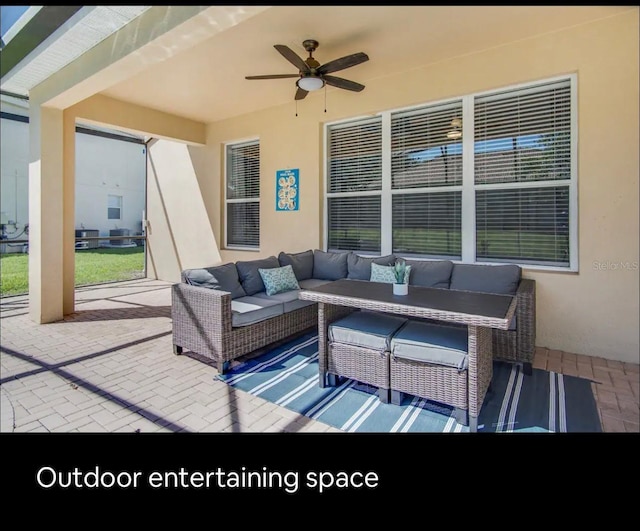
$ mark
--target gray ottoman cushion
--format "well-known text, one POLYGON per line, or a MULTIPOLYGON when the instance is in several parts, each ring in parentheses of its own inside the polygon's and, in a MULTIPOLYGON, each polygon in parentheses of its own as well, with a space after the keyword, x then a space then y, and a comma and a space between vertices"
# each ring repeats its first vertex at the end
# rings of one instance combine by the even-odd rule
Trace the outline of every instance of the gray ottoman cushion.
POLYGON ((348 266, 348 274, 346 278, 360 280, 369 280, 371 275, 371 264, 374 263, 381 265, 394 265, 396 257, 393 254, 380 257, 363 257, 352 252, 348 254, 347 264, 348 266))
POLYGON ((482 292, 500 294, 515 295, 521 279, 521 267, 515 264, 495 265, 463 264, 454 264, 451 280, 450 289, 482 292))
POLYGON ((232 317, 232 326, 236 327, 250 325, 277 315, 281 315, 284 311, 283 303, 279 301, 250 296, 246 296, 231 301, 232 317))
POLYGON ((188 284, 198 286, 224 291, 231 293, 232 300, 247 295, 240 282, 237 269, 235 263, 230 263, 222 265, 213 267, 192 269, 187 269, 183 271, 183 277, 188 284))
POLYGON ((447 260, 429 261, 407 260, 406 263, 412 266, 409 284, 427 287, 440 288, 448 289, 453 268, 453 262, 447 260))
POLYGON ((265 291, 265 287, 258 269, 261 268, 265 269, 282 267, 281 266, 278 260, 274 255, 267 258, 248 261, 237 261, 236 265, 241 283, 247 295, 253 295, 261 291, 265 291))
POLYGON ((278 260, 281 266, 291 265, 298 281, 304 280, 312 278, 313 273, 314 259, 313 249, 298 253, 287 253, 281 252, 278 256, 278 260))
POLYGON ((426 363, 448 366, 463 370, 467 368, 468 358, 468 336, 466 328, 443 325, 409 320, 402 329, 397 332, 391 341, 391 353, 394 358, 399 358, 426 363))
POLYGON ((330 341, 343 343, 367 348, 380 351, 389 351, 392 336, 408 319, 381 313, 356 311, 330 324, 328 333, 330 341))
POLYGON ((345 252, 338 252, 334 253, 321 251, 316 249, 314 252, 314 259, 313 278, 329 280, 336 280, 346 278, 348 273, 348 267, 347 262, 349 253, 345 252))

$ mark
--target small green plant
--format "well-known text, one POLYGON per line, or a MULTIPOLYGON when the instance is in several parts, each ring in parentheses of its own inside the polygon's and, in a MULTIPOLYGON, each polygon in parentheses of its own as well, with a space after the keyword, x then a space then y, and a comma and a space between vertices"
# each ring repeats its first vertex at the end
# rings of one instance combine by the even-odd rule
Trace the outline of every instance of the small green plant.
POLYGON ((407 267, 406 263, 404 259, 398 258, 395 263, 393 269, 394 274, 395 278, 397 284, 402 284, 406 283, 407 279, 407 274, 406 276, 407 267))

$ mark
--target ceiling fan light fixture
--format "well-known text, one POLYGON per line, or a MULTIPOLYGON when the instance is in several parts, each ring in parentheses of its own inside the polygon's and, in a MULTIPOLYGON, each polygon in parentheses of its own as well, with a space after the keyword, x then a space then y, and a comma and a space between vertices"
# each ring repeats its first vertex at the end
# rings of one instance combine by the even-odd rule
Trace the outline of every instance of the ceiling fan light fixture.
POLYGON ((451 124, 452 130, 448 131, 446 135, 448 139, 458 139, 462 137, 462 130, 461 132, 462 123, 461 119, 456 117, 457 118, 453 118, 451 124))
POLYGON ((308 91, 313 91, 321 89, 325 84, 324 80, 322 78, 314 76, 302 76, 297 82, 297 86, 302 89, 308 91))

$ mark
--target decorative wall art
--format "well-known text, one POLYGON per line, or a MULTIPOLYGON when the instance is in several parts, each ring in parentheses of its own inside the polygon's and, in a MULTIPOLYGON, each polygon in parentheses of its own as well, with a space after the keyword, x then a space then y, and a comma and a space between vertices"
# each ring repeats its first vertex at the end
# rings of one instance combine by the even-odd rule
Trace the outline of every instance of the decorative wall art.
POLYGON ((276 171, 276 211, 297 211, 299 208, 299 169, 287 169, 276 171))

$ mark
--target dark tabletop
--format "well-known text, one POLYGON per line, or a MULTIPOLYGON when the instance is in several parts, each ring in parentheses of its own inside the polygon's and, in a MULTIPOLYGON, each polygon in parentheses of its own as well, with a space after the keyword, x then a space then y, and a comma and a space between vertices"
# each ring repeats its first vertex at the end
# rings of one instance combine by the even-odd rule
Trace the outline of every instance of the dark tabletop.
POLYGON ((504 319, 513 300, 514 296, 436 288, 408 285, 408 295, 393 295, 392 284, 358 280, 341 279, 304 291, 363 299, 374 300, 382 303, 399 304, 449 312, 454 312, 493 318, 504 319))

